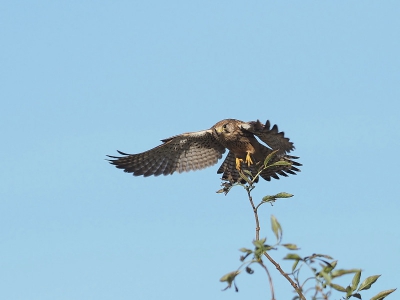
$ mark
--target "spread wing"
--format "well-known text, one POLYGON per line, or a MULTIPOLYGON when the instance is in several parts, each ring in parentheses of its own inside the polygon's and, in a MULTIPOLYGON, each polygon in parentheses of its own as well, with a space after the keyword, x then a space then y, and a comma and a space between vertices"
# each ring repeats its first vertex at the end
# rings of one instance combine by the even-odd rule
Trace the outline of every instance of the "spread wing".
POLYGON ((295 149, 294 145, 289 139, 284 136, 284 132, 279 132, 277 125, 273 125, 272 128, 269 119, 264 126, 258 119, 257 121, 253 121, 241 124, 242 129, 246 130, 252 133, 269 146, 272 150, 279 150, 277 154, 285 154, 295 149))
POLYGON ((114 156, 108 156, 110 163, 123 170, 136 176, 142 175, 146 177, 152 175, 157 176, 162 174, 165 175, 173 174, 176 170, 180 173, 186 171, 202 169, 215 164, 222 156, 225 151, 225 147, 223 146, 214 138, 211 130, 205 130, 201 131, 186 133, 162 140, 163 144, 142 153, 136 154, 129 154, 119 151, 120 157, 114 156))

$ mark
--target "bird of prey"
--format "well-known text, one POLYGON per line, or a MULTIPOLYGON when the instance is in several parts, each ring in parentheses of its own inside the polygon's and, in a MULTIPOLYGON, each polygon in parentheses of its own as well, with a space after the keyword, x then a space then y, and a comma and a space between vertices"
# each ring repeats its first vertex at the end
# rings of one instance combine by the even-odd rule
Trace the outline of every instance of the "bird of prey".
POLYGON ((230 151, 216 173, 222 174, 222 179, 234 183, 241 180, 238 170, 249 170, 254 176, 258 172, 265 159, 271 152, 276 151, 270 163, 282 160, 290 163, 289 164, 271 167, 264 170, 259 176, 270 182, 271 178, 279 179, 279 175, 286 176, 301 171, 296 167, 302 165, 295 161, 299 157, 286 155, 296 147, 284 136, 284 132, 279 132, 277 125, 271 126, 269 120, 264 124, 259 121, 244 122, 236 119, 224 119, 207 130, 185 133, 162 140, 162 144, 150 150, 136 154, 129 154, 119 151, 120 156, 109 156, 109 162, 118 168, 137 176, 168 175, 179 172, 202 169, 216 164, 226 150, 230 151), (259 142, 259 140, 265 143, 268 147, 259 142))

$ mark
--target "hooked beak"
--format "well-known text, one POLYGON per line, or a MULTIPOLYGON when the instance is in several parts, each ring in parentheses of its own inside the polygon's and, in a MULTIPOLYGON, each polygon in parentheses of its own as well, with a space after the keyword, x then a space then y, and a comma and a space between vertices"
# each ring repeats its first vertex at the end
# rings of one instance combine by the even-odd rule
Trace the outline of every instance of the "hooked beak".
POLYGON ((217 135, 220 135, 222 132, 223 131, 221 126, 217 127, 214 129, 217 135))

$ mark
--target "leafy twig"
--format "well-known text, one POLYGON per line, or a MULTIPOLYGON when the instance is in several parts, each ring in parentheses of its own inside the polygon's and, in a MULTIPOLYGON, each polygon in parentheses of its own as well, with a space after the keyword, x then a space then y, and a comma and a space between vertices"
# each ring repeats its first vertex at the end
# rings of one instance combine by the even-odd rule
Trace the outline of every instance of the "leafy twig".
MULTIPOLYGON (((277 262, 266 252, 264 252, 264 255, 275 267, 289 282, 299 295, 300 299, 305 300, 307 300, 306 299, 302 293, 301 288, 290 278, 288 274, 285 273, 277 262)), ((259 205, 256 207, 254 204, 251 194, 251 192, 254 187, 251 182, 248 186, 244 186, 247 192, 249 201, 252 207, 254 214, 256 226, 256 239, 258 242, 259 238, 259 233, 260 229, 258 213, 258 208, 261 206, 259 205)), ((272 284, 272 279, 265 265, 261 262, 262 263, 258 262, 266 269, 270 284, 271 287, 272 285, 271 291, 272 295, 272 299, 274 299, 274 292, 272 284)))

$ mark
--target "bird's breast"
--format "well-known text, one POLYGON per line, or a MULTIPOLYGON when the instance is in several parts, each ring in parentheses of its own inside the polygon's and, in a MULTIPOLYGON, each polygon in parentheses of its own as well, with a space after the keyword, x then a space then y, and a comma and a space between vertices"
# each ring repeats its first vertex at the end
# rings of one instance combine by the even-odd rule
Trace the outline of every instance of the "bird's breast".
POLYGON ((246 139, 243 138, 238 140, 233 141, 229 141, 226 146, 229 150, 233 152, 237 158, 241 158, 243 159, 246 157, 247 153, 254 154, 256 151, 258 142, 254 139, 254 144, 250 139, 246 138, 246 139))

